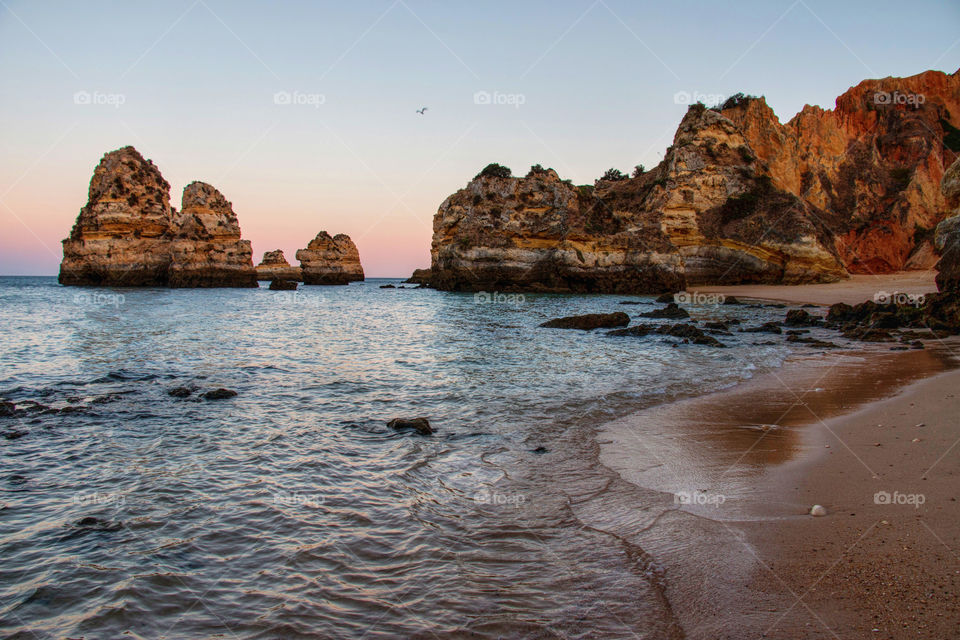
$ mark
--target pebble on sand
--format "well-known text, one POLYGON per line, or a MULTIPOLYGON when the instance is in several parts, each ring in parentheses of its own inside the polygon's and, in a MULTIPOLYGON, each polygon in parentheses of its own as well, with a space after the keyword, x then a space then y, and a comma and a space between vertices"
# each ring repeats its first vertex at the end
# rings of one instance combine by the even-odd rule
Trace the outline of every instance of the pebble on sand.
POLYGON ((821 505, 814 505, 810 510, 810 515, 815 517, 819 517, 826 516, 827 512, 826 508, 821 505))

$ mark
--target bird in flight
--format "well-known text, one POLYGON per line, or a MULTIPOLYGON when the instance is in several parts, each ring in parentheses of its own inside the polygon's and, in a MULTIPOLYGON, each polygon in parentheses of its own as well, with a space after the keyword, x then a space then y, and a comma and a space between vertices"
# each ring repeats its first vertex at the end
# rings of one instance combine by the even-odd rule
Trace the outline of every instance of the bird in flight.
POLYGON ((423 116, 428 109, 427 107, 424 107, 421 109, 416 110, 417 113, 423 116))

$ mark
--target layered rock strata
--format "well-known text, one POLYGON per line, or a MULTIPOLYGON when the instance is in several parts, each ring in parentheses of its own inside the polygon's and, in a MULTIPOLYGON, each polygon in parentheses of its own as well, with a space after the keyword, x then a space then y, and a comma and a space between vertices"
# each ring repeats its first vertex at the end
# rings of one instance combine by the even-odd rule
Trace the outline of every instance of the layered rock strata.
POLYGON ((259 280, 267 281, 277 279, 287 281, 302 281, 302 275, 300 266, 291 266, 285 258, 282 250, 277 249, 272 251, 265 252, 260 264, 256 266, 257 276, 259 280))
POLYGON ((325 231, 321 231, 305 248, 297 251, 296 258, 300 261, 303 283, 309 285, 345 285, 351 282, 364 280, 364 275, 360 260, 358 249, 349 236, 340 233, 332 237, 325 231))

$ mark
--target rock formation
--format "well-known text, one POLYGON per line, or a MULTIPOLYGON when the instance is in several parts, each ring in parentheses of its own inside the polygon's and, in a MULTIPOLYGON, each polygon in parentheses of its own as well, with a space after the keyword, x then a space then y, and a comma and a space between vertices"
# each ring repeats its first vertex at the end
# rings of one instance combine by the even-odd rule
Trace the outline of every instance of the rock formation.
POLYGON ((297 251, 296 257, 301 263, 303 283, 309 285, 345 285, 352 281, 364 281, 364 274, 360 261, 358 249, 349 236, 340 233, 332 237, 325 231, 321 231, 305 248, 297 251))
POLYGON ((152 162, 143 158, 131 145, 105 154, 96 169, 90 183, 87 204, 82 208, 69 237, 63 241, 63 257, 59 278, 60 284, 86 286, 253 287, 257 286, 249 241, 241 240, 239 224, 230 204, 214 187, 195 181, 184 189, 181 214, 170 206, 169 185, 152 162))
POLYGON ((960 158, 949 167, 945 174, 942 183, 942 192, 951 216, 940 222, 936 229, 935 238, 936 248, 941 257, 936 266, 938 273, 936 280, 939 291, 960 294, 960 158))
POLYGON ((302 275, 301 268, 292 266, 286 260, 282 250, 278 250, 264 252, 262 261, 256 268, 258 279, 266 281, 277 279, 287 281, 302 281, 302 275))
POLYGON ((105 154, 96 168, 89 184, 88 201, 80 211, 69 237, 63 241, 63 256, 58 281, 65 285, 115 286, 162 286, 166 285, 169 262, 169 233, 172 220, 169 192, 170 186, 153 163, 144 159, 131 145, 105 154))
POLYGON ((854 273, 882 273, 910 267, 928 268, 933 262, 931 235, 945 208, 939 185, 944 169, 960 152, 960 71, 951 75, 929 71, 912 77, 865 81, 839 97, 834 111, 809 106, 784 126, 762 99, 739 96, 714 109, 691 105, 662 161, 656 168, 627 179, 601 179, 593 186, 576 187, 537 165, 525 178, 509 178, 509 170, 493 165, 444 202, 434 218, 430 284, 440 289, 576 291, 658 293, 703 284, 830 282, 854 273))
POLYGON ((184 188, 180 214, 175 216, 172 241, 170 246, 171 260, 168 282, 169 287, 254 287, 258 286, 252 259, 251 241, 241 239, 239 223, 231 205, 218 190, 208 184, 194 181, 184 188))

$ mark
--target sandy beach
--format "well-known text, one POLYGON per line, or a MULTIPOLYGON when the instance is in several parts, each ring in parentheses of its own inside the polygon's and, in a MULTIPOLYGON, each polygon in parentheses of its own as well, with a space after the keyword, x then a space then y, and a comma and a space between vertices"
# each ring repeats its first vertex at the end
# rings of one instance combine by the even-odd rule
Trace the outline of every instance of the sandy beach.
MULTIPOLYGON (((725 391, 654 407, 607 425, 600 432, 601 460, 629 483, 662 493, 667 510, 650 529, 637 533, 633 540, 665 563, 669 596, 689 638, 951 638, 960 633, 960 608, 954 595, 960 583, 960 533, 956 478, 960 470, 960 425, 957 420, 958 342, 931 342, 924 351, 892 352, 886 347, 865 347, 864 351, 815 353, 793 358, 780 369, 761 372, 748 382, 725 391), (826 517, 809 516, 813 504, 825 506, 826 517)), ((792 287, 741 286, 708 289, 740 297, 826 305, 872 299, 876 291, 924 292, 936 289, 925 274, 911 273, 877 277, 866 276, 835 284, 792 287)))

